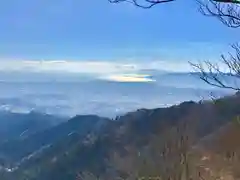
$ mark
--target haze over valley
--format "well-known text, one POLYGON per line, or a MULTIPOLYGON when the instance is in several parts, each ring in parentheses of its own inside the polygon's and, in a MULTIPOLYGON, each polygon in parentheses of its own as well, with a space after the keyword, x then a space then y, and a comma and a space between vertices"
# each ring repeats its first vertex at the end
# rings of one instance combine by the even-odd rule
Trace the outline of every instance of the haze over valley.
POLYGON ((142 108, 151 108, 164 107, 190 100, 196 101, 210 99, 210 93, 217 97, 233 93, 233 91, 213 87, 200 80, 199 75, 195 73, 186 72, 187 67, 190 71, 192 67, 188 64, 182 65, 186 69, 175 69, 176 65, 170 63, 164 62, 153 63, 146 66, 148 62, 135 64, 131 63, 91 62, 82 62, 72 61, 68 62, 54 61, 3 61, 0 73, 0 110, 23 113, 27 113, 33 111, 50 114, 64 116, 74 116, 78 114, 95 114, 108 117, 112 117, 142 108))

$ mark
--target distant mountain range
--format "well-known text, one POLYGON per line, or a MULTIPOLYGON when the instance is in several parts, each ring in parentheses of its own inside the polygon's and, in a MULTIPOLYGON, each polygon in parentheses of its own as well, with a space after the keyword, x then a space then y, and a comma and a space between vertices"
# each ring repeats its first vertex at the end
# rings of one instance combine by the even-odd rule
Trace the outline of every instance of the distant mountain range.
MULTIPOLYGON (((86 116, 77 116, 67 121, 62 123, 58 122, 59 125, 52 126, 50 118, 48 124, 45 122, 49 120, 44 118, 44 121, 38 121, 38 125, 39 129, 32 134, 26 137, 22 137, 21 135, 13 140, 4 142, 5 143, 0 144, 0 151, 5 161, 10 162, 18 162, 25 157, 30 155, 41 148, 45 146, 51 145, 60 141, 68 136, 71 136, 77 134, 79 137, 88 134, 91 130, 95 129, 99 129, 105 123, 104 121, 109 119, 99 117, 94 115, 90 115, 86 116), (41 127, 41 132, 40 130, 41 127)), ((29 125, 31 130, 35 130, 31 122, 24 122, 29 125)), ((36 121, 33 116, 33 121, 36 122, 36 121)))
MULTIPOLYGON (((187 141, 186 150, 194 154, 194 161, 196 165, 199 160, 197 157, 208 150, 205 146, 207 139, 212 143, 217 143, 215 139, 220 137, 218 131, 222 128, 235 123, 234 119, 240 116, 240 96, 238 92, 236 95, 224 97, 215 101, 203 101, 198 103, 191 101, 165 108, 149 109, 140 109, 136 111, 127 113, 114 119, 104 118, 93 115, 89 115, 77 116, 59 124, 51 125, 35 132, 23 138, 20 136, 14 136, 15 138, 7 141, 0 144, 0 163, 2 164, 0 170, 3 180, 23 180, 27 179, 32 180, 75 180, 83 172, 90 172, 104 179, 114 179, 117 177, 128 178, 131 174, 148 175, 165 172, 164 168, 170 166, 177 158, 170 149, 170 142, 181 142, 180 145, 187 141), (167 157, 165 152, 171 153, 167 157), (208 138, 210 135, 215 138, 208 138), (203 147, 203 152, 199 150, 203 147), (168 162, 163 158, 167 158, 168 162)), ((178 151, 185 152, 181 147, 178 151)), ((174 146, 173 150, 176 150, 178 146, 174 146)))
POLYGON ((35 133, 46 129, 61 123, 62 122, 66 120, 65 118, 61 117, 54 116, 46 114, 44 114, 32 111, 29 113, 14 113, 7 111, 0 111, 0 142, 8 141, 12 139, 19 138, 25 138, 35 133))

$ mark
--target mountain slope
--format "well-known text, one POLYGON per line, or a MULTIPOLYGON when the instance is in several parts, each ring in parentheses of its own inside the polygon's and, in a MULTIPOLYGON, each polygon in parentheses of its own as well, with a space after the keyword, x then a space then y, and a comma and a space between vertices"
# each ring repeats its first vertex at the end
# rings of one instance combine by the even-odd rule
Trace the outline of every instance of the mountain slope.
POLYGON ((240 133, 240 126, 239 122, 231 122, 221 127, 221 128, 216 131, 205 137, 195 145, 192 149, 192 154, 195 156, 197 164, 199 168, 200 175, 208 179, 213 178, 218 179, 216 178, 222 177, 222 179, 227 179, 231 180, 240 178, 239 168, 240 166, 240 143, 239 139, 240 133))
MULTIPOLYGON (((89 127, 90 131, 86 130, 88 126, 84 124, 84 132, 83 136, 76 134, 70 134, 70 136, 57 136, 59 141, 44 151, 22 163, 15 171, 7 175, 10 180, 17 178, 19 179, 50 180, 75 180, 78 173, 88 171, 100 176, 104 179, 113 179, 118 176, 127 177, 131 174, 138 174, 146 175, 162 173, 165 172, 165 167, 172 166, 179 157, 179 153, 186 147, 172 148, 175 143, 183 142, 182 139, 186 137, 187 141, 186 149, 199 142, 203 138, 216 131, 221 127, 229 123, 234 118, 240 114, 240 95, 227 97, 211 102, 203 102, 197 103, 191 102, 187 102, 167 108, 149 109, 141 109, 135 112, 127 113, 126 115, 118 117, 115 121, 109 121, 97 131, 92 131, 91 127, 96 121, 92 124, 90 123, 89 127)), ((63 124, 60 129, 65 127, 68 124, 63 124)), ((173 174, 177 168, 173 168, 173 174)))
POLYGON ((51 127, 61 123, 66 120, 65 118, 53 116, 51 115, 43 114, 35 112, 31 112, 26 114, 7 112, 8 111, 0 111, 0 142, 16 138, 23 138, 35 133, 51 127))
POLYGON ((22 158, 26 157, 39 150, 40 148, 54 144, 61 140, 64 140, 64 138, 73 134, 77 134, 78 136, 82 136, 87 134, 94 129, 98 130, 105 122, 106 118, 101 118, 97 116, 91 115, 88 115, 84 116, 77 116, 52 128, 49 128, 42 131, 34 134, 25 138, 17 139, 0 144, 0 154, 5 161, 12 163, 16 163, 22 160, 22 158))

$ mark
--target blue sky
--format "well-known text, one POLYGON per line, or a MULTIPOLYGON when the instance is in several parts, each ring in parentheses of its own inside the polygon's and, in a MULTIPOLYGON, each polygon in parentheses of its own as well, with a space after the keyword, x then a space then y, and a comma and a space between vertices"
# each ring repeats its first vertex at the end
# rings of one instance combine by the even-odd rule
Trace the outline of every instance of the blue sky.
MULTIPOLYGON (((116 109, 121 107, 124 111, 141 107, 158 107, 162 104, 174 103, 188 99, 200 98, 190 89, 183 90, 164 88, 158 85, 165 82, 177 87, 195 86, 199 82, 194 80, 188 81, 180 76, 173 76, 170 80, 162 78, 160 70, 169 71, 190 71, 191 69, 187 61, 203 60, 208 59, 215 61, 222 52, 226 52, 229 44, 238 41, 239 33, 236 29, 229 29, 213 18, 206 18, 198 12, 195 0, 182 0, 156 7, 150 10, 139 9, 129 4, 111 4, 106 0, 0 0, 0 81, 1 85, 0 92, 0 104, 12 106, 17 109, 38 107, 59 113, 70 110, 75 113, 98 112, 112 112, 116 113, 116 109), (71 81, 85 80, 86 74, 101 80, 145 82, 154 81, 153 83, 124 85, 120 83, 116 86, 108 83, 98 87, 94 85, 90 87, 80 84, 77 88, 73 83, 70 87, 63 84, 60 89, 55 83, 49 83, 49 86, 44 87, 32 85, 18 84, 14 86, 3 81, 24 82, 52 80, 71 81), (40 94, 59 93, 66 95, 66 99, 63 103, 53 96, 47 96, 45 100, 40 94), (16 99, 20 106, 12 103, 16 99), (32 95, 36 94, 36 98, 30 99, 32 95), (154 78, 148 78, 149 73, 154 78), (142 95, 145 90, 149 93, 142 95), (8 101, 7 97, 14 97, 8 101), (64 108, 57 109, 57 105, 64 108)), ((201 84, 195 87, 205 87, 201 84)))
POLYGON ((40 59, 55 60, 62 60, 66 61, 73 60, 82 61, 86 60, 99 61, 118 61, 131 60, 138 61, 142 60, 155 61, 159 60, 168 62, 169 61, 181 62, 191 60, 208 58, 213 60, 219 57, 219 53, 224 52, 229 44, 237 41, 237 30, 228 28, 215 19, 205 17, 197 11, 197 5, 194 0, 178 0, 175 2, 156 7, 150 10, 143 10, 126 3, 115 5, 110 3, 106 0, 43 0, 39 1, 27 0, 22 1, 16 0, 0 1, 0 57, 1 61, 9 59, 40 60, 40 59))

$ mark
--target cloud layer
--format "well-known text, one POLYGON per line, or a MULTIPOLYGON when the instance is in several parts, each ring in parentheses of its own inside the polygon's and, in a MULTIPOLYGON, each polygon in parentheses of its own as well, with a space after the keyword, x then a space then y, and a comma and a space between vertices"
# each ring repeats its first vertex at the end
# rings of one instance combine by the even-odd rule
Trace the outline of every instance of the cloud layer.
MULTIPOLYGON (((37 79, 44 79, 45 75, 48 79, 53 77, 53 80, 61 80, 65 78, 75 80, 75 78, 83 80, 89 77, 94 79, 98 79, 111 81, 122 82, 152 82, 156 81, 156 76, 159 76, 159 73, 165 73, 169 72, 174 73, 185 73, 194 71, 194 69, 188 62, 184 61, 176 61, 170 60, 166 61, 158 60, 129 60, 110 61, 88 60, 25 60, 14 60, 0 59, 0 72, 1 74, 0 81, 4 81, 4 74, 8 73, 7 78, 13 76, 15 80, 22 78, 21 80, 29 80, 29 74, 37 79), (20 73, 16 76, 14 76, 16 73, 20 73)), ((224 72, 228 72, 228 68, 224 65, 218 63, 220 69, 224 72)), ((206 66, 205 71, 209 70, 206 66)))
POLYGON ((161 61, 151 61, 151 64, 147 61, 132 62, 88 61, 31 61, 21 60, 9 61, 5 60, 0 62, 0 110, 7 110, 17 112, 27 112, 33 110, 54 114, 70 115, 81 114, 97 114, 107 116, 112 116, 141 108, 154 108, 179 103, 186 100, 198 100, 204 97, 209 97, 209 93, 215 91, 219 94, 217 89, 210 87, 198 78, 187 73, 167 73, 167 71, 183 72, 188 70, 187 68, 188 64, 173 63, 169 63, 161 61), (118 83, 120 82, 129 82, 127 83, 118 83))
POLYGON ((154 79, 148 77, 153 74, 144 74, 141 72, 149 70, 148 72, 153 71, 165 71, 182 72, 186 72, 190 71, 189 63, 178 63, 159 61, 141 61, 137 62, 115 61, 82 61, 60 60, 0 60, 0 72, 6 72, 10 73, 15 72, 25 73, 56 74, 67 74, 84 75, 88 75, 92 76, 96 78, 109 80, 114 81, 146 82, 150 81, 154 81, 154 79))

